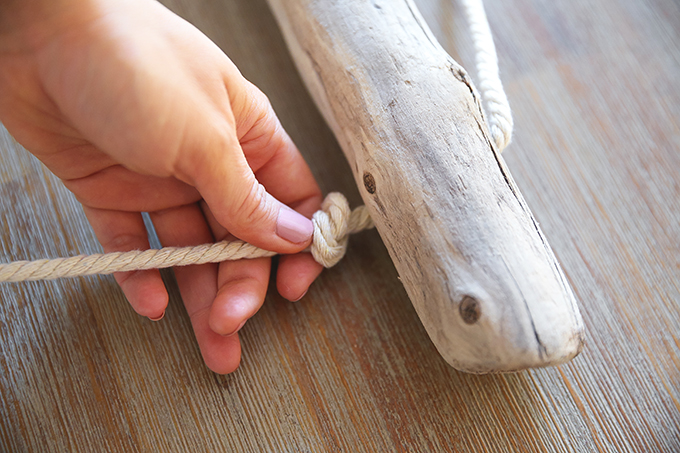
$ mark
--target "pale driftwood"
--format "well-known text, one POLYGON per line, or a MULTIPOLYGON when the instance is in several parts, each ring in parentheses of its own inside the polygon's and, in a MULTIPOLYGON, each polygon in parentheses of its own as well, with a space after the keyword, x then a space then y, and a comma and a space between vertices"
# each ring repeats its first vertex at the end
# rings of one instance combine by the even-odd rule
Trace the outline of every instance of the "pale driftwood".
POLYGON ((465 71, 441 48, 411 1, 319 0, 269 0, 299 71, 350 162, 357 184, 420 318, 441 355, 455 368, 474 373, 503 372, 562 363, 574 357, 582 348, 583 325, 574 297, 555 257, 495 147, 491 143, 478 95, 465 71))

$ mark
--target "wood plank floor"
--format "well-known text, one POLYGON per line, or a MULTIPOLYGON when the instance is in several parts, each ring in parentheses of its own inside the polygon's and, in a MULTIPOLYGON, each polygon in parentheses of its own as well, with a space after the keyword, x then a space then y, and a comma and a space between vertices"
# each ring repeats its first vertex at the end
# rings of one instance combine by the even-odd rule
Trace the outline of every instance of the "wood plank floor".
MULTIPOLYGON (((555 2, 547 0, 486 0, 486 4, 516 125, 515 139, 503 155, 555 251, 576 294, 586 324, 587 344, 583 353, 566 366, 507 375, 477 376, 456 372, 440 358, 420 324, 376 231, 353 236, 348 255, 339 266, 323 273, 302 301, 288 304, 271 289, 263 308, 243 329, 243 366, 233 375, 218 376, 205 369, 170 271, 164 274, 172 295, 164 321, 155 324, 135 314, 110 276, 0 285, 0 451, 53 451, 424 452, 563 452, 680 451, 680 3, 673 0, 616 0, 555 2)), ((209 35, 270 98, 283 123, 307 159, 324 191, 340 190, 356 205, 360 200, 347 163, 301 83, 265 0, 166 0, 165 4, 209 35)), ((79 205, 67 190, 0 128, 0 261, 63 256, 101 251, 79 205)), ((473 74, 473 52, 459 3, 451 0, 418 0, 418 6, 444 47, 473 74)))

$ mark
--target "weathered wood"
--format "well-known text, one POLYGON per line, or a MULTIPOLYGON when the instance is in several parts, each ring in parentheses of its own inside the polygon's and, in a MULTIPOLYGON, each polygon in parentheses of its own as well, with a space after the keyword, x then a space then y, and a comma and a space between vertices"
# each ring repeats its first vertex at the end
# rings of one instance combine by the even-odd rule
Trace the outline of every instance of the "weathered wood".
MULTIPOLYGON (((559 258, 583 311, 588 341, 582 353, 568 364, 513 374, 479 376, 457 372, 439 357, 418 318, 376 231, 352 236, 349 253, 339 265, 321 275, 301 302, 289 305, 271 289, 264 306, 242 331, 244 362, 234 375, 218 377, 206 370, 170 273, 171 302, 165 318, 157 324, 136 316, 110 276, 0 285, 0 452, 185 452, 189 451, 310 453, 441 452, 519 453, 680 452, 680 141, 680 6, 675 0, 592 0, 556 1, 485 0, 517 126, 514 142, 503 155, 559 258)), ((337 190, 349 195, 352 206, 362 202, 346 159, 305 90, 264 0, 163 0, 166 4, 206 33, 235 61, 245 76, 268 94, 283 124, 305 156, 325 193, 337 190)), ((3 261, 72 255, 101 251, 76 200, 0 129, 0 252, 3 261)), ((442 45, 466 66, 474 62, 469 34, 456 0, 418 0, 418 6, 442 45)))
POLYGON ((416 311, 441 355, 455 368, 474 373, 513 371, 562 363, 574 357, 582 348, 583 326, 573 294, 552 252, 489 135, 477 93, 464 69, 443 50, 411 1, 319 0, 269 0, 303 79, 338 140, 354 172, 355 179, 416 311))

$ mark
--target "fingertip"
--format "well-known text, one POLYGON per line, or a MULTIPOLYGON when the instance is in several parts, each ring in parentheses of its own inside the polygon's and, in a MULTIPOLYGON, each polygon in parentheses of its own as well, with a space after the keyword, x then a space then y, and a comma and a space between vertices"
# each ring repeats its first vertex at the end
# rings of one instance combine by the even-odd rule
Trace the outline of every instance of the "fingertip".
MULTIPOLYGON (((149 248, 148 235, 140 212, 126 212, 102 209, 84 206, 84 211, 104 249, 105 253, 135 250, 145 250, 149 248)), ((142 316, 158 320, 162 317, 168 304, 169 297, 162 279, 158 270, 145 270, 113 273, 116 280, 135 312, 142 316)))
POLYGON ((226 334, 228 336, 236 335, 244 326, 249 318, 242 320, 241 322, 236 328, 233 332, 226 334))
POLYGON ((232 262, 221 267, 221 285, 210 309, 208 323, 212 331, 220 335, 233 335, 241 329, 247 320, 257 312, 264 302, 268 280, 271 260, 267 259, 247 260, 243 262, 232 262))
POLYGON ((157 322, 163 319, 165 315, 165 311, 163 311, 163 313, 159 316, 155 318, 151 317, 149 317, 149 321, 150 320, 154 322, 157 322))
POLYGON ((234 335, 242 328, 245 323, 257 310, 261 304, 257 301, 252 300, 252 297, 237 296, 228 298, 224 297, 218 297, 211 308, 208 322, 212 331, 220 335, 227 336, 234 335))
POLYGON ((238 335, 224 336, 213 331, 209 324, 208 318, 210 313, 207 310, 194 313, 191 317, 192 324, 202 357, 207 367, 212 371, 218 374, 229 374, 237 369, 241 360, 241 345, 238 335))
POLYGON ((215 373, 223 375, 230 374, 236 371, 240 365, 241 356, 239 352, 239 354, 235 360, 231 361, 227 363, 223 362, 217 363, 213 366, 208 365, 208 368, 215 373))
POLYGON ((147 317, 152 320, 157 321, 163 317, 169 301, 169 297, 167 291, 158 270, 150 270, 148 271, 137 271, 121 273, 117 273, 115 277, 134 311, 141 316, 147 317))
POLYGON ((203 339, 203 342, 199 342, 202 356, 207 367, 212 371, 218 374, 229 374, 235 371, 239 366, 241 362, 241 347, 238 335, 224 337, 213 332, 203 339))
POLYGON ((305 290, 303 294, 296 299, 295 300, 291 300, 291 302, 297 302, 299 301, 307 294, 308 290, 305 290))
POLYGON ((277 289, 282 297, 292 302, 298 301, 305 296, 314 280, 321 274, 323 267, 313 259, 310 253, 295 254, 297 255, 281 256, 277 273, 277 289))

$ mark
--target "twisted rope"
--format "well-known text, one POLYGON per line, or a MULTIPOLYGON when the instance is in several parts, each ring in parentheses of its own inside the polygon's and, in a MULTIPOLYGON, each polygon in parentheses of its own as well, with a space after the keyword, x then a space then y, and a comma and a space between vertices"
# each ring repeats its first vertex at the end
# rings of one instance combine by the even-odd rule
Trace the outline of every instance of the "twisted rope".
MULTIPOLYGON (((261 249, 242 241, 221 242, 190 247, 170 247, 140 251, 119 252, 32 261, 19 261, 0 265, 0 282, 13 282, 31 280, 47 280, 60 278, 190 265, 275 256, 274 252, 261 249)), ((510 142, 513 125, 510 107, 500 79, 496 52, 482 0, 462 0, 475 48, 479 86, 485 105, 491 135, 499 150, 503 150, 510 142)), ((361 206, 351 211, 345 197, 338 193, 331 193, 325 199, 320 210, 312 216, 314 226, 313 241, 309 250, 316 261, 329 269, 344 257, 347 247, 349 235, 374 226, 366 207, 361 206)))
POLYGON ((488 119, 490 133, 499 150, 503 150, 510 143, 513 127, 512 115, 508 100, 502 85, 499 74, 498 60, 494 43, 482 0, 461 0, 470 29, 476 54, 476 65, 479 82, 479 89, 481 93, 488 119))
MULTIPOLYGON (((171 267, 220 262, 248 258, 271 257, 277 253, 258 248, 242 241, 223 242, 187 247, 170 247, 140 251, 119 252, 32 261, 19 261, 0 265, 0 282, 12 282, 32 280, 48 280, 60 278, 171 267)), ((340 261, 347 250, 348 235, 374 226, 365 206, 361 206, 351 211, 345 197, 338 193, 332 193, 327 196, 322 205, 322 210, 316 212, 312 219, 314 226, 313 240, 310 250, 316 261, 328 268, 340 261)))

